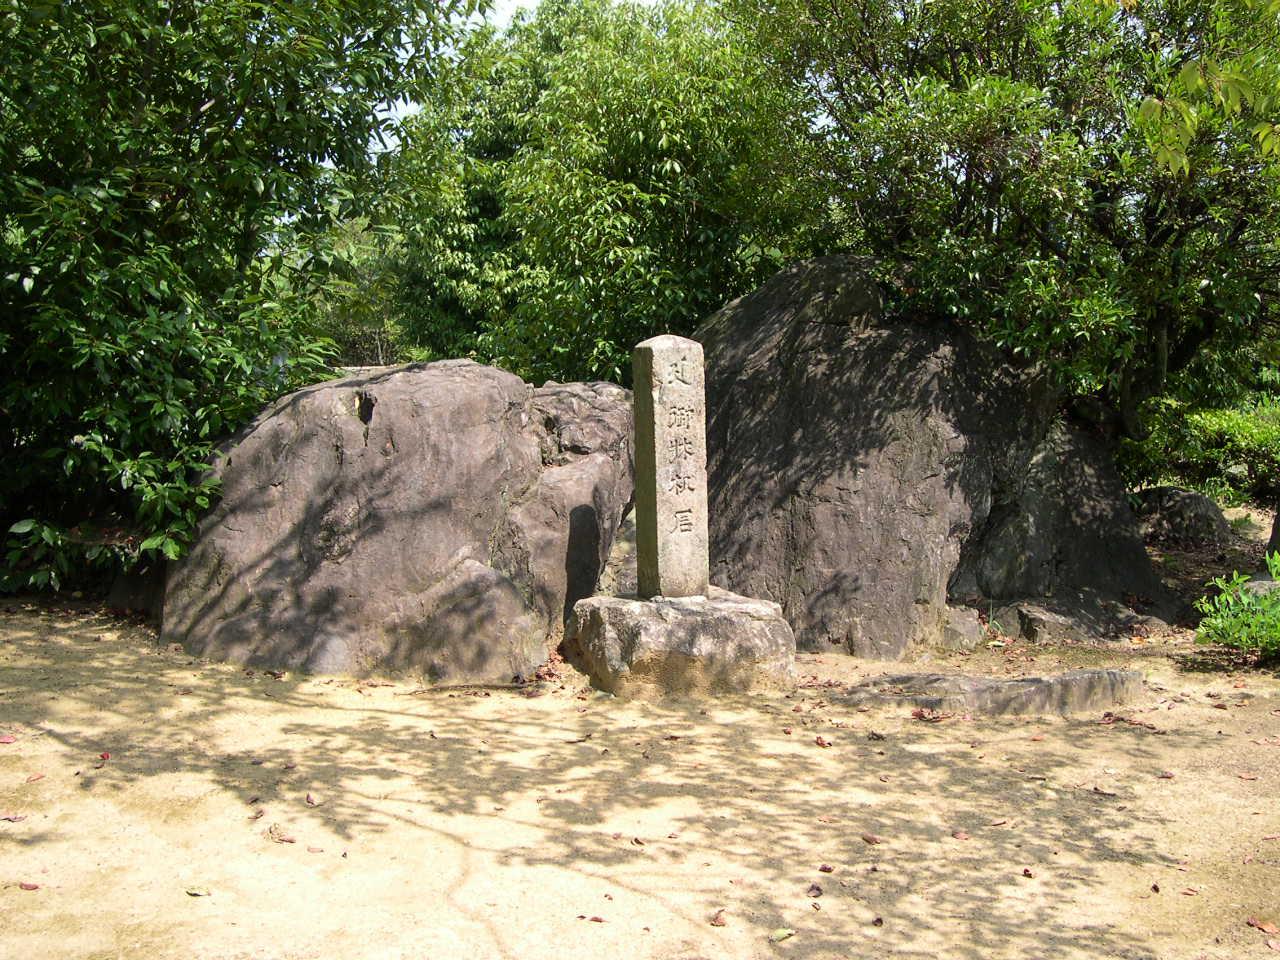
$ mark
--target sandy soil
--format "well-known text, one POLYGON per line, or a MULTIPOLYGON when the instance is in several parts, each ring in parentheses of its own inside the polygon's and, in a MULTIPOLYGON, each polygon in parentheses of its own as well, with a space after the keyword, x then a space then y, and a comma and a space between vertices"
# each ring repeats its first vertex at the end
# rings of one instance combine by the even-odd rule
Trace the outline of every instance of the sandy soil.
POLYGON ((906 711, 861 712, 841 703, 842 684, 882 668, 840 656, 802 657, 806 686, 792 696, 661 706, 617 703, 565 681, 518 690, 422 690, 412 685, 273 675, 200 661, 158 646, 152 634, 93 609, 14 601, 0 608, 0 741, 0 827, 0 957, 25 958, 706 958, 1221 958, 1280 957, 1280 938, 1246 922, 1280 923, 1280 675, 1190 650, 1183 639, 1126 643, 1110 649, 1001 647, 920 666, 1017 674, 1096 662, 1137 664, 1150 678, 1144 699, 1110 718, 913 720, 906 711))

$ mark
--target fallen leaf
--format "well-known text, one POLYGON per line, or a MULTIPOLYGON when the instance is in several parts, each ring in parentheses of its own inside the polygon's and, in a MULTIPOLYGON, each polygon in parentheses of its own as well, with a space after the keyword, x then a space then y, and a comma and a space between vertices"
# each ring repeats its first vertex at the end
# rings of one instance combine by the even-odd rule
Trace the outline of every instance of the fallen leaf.
POLYGON ((823 863, 818 868, 819 872, 829 874, 834 872, 834 867, 828 864, 823 863))
POLYGON ((110 753, 105 751, 99 754, 99 758, 104 761, 108 760, 112 757, 110 753))
POLYGON ((1170 771, 1165 770, 1161 772, 1158 776, 1159 779, 1174 779, 1174 774, 1170 771))
POLYGON ((41 885, 27 882, 23 882, 19 884, 19 889, 26 891, 33 891, 39 889, 41 885))
POLYGON ((957 840, 968 840, 972 838, 968 833, 962 830, 956 830, 950 835, 957 840))
POLYGON ((316 854, 324 852, 323 848, 314 846, 308 846, 306 850, 310 853, 316 854))
POLYGON ((607 922, 601 917, 597 916, 592 916, 589 918, 589 922, 599 923, 603 923, 607 922))
POLYGON ((4 735, 0 737, 0 744, 11 744, 17 742, 17 737, 10 735, 4 735))
POLYGON ((1001 820, 992 821, 988 826, 1002 826, 1008 823, 1008 819, 999 819, 1001 820))
POLYGON ((1194 888, 1188 887, 1180 891, 1182 895, 1187 896, 1197 896, 1200 892, 1194 888))
POLYGON ((248 819, 254 821, 262 818, 265 812, 263 808, 259 808, 249 815, 248 819))
POLYGON ((1030 740, 1032 742, 1040 742, 1044 740, 1044 735, 1038 734, 1031 737, 1030 740))
POLYGON ((1229 708, 1228 704, 1224 703, 1216 703, 1211 706, 1216 709, 1224 710, 1228 710, 1229 708))
POLYGON ((296 843, 296 838, 286 833, 284 829, 278 824, 272 824, 262 835, 272 841, 278 843, 296 843))
POLYGON ((1153 883, 1150 888, 1153 893, 1160 893, 1160 888, 1158 883, 1153 883))
POLYGON ((1249 917, 1246 921, 1248 926, 1258 929, 1264 933, 1273 935, 1280 934, 1280 926, 1270 922, 1261 920, 1255 917, 1249 917))
POLYGON ((788 735, 792 735, 792 728, 788 727, 784 727, 782 730, 784 734, 788 735))
POLYGON ((795 930, 788 928, 778 928, 770 933, 768 939, 770 943, 778 943, 786 940, 794 936, 795 930))
POLYGON ((870 845, 877 845, 883 843, 883 838, 871 833, 865 833, 861 835, 861 839, 866 843, 870 845))
POLYGON ((826 748, 832 746, 832 742, 820 735, 815 738, 815 743, 820 747, 826 748))
POLYGON ((1023 868, 1022 875, 1027 878, 1032 878, 1034 875, 1029 868, 1023 868))
POLYGON ((44 777, 46 776, 42 773, 36 773, 38 774, 33 774, 26 778, 25 783, 33 783, 45 778, 44 777))
POLYGON ((645 846, 645 841, 638 837, 633 837, 630 841, 632 845, 641 846, 645 846))
POLYGON ((915 708, 911 714, 912 718, 928 722, 940 722, 951 717, 952 714, 929 710, 922 708, 915 708))
POLYGON ((316 799, 312 794, 308 793, 305 798, 305 801, 308 806, 316 807, 322 805, 323 801, 316 799))
POLYGON ((823 889, 818 883, 811 883, 807 889, 806 895, 812 898, 817 898, 823 896, 823 889))
POLYGON ((0 821, 17 823, 27 819, 27 815, 19 815, 15 813, 12 813, 0 816, 0 821))
POLYGON ((876 916, 872 921, 872 925, 878 927, 882 927, 884 922, 882 917, 876 916))
POLYGON ((1280 939, 1269 938, 1265 942, 1266 946, 1273 951, 1280 952, 1280 939))
POLYGON ((1248 773, 1241 773, 1243 774, 1238 774, 1238 778, 1245 781, 1255 781, 1259 778, 1256 774, 1248 773))
POLYGON ((188 896, 195 897, 206 897, 211 895, 211 891, 206 887, 188 887, 185 892, 188 896))
POLYGON ((717 927, 725 927, 727 922, 724 916, 724 909, 717 909, 709 921, 710 925, 717 927))

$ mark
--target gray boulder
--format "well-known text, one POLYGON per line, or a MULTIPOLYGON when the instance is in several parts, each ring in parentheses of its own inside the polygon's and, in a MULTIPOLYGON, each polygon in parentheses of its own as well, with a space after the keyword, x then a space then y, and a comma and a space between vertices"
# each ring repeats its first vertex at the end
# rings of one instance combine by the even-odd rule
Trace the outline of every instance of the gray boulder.
POLYGON ((1138 491, 1135 495, 1141 532, 1149 538, 1187 546, 1224 546, 1230 541, 1231 531, 1229 524, 1218 505, 1206 495, 1170 486, 1159 486, 1138 491))
POLYGON ((1101 670, 1077 670, 1049 676, 1008 679, 936 674, 913 674, 881 676, 851 687, 839 700, 857 706, 912 707, 926 711, 981 714, 987 716, 1069 714, 1085 712, 1126 704, 1139 699, 1143 691, 1143 675, 1136 671, 1105 669, 1101 670))
POLYGON ((980 645, 986 636, 986 629, 975 609, 962 607, 947 607, 940 645, 946 649, 957 651, 969 651, 980 645))
POLYGON ((795 640, 778 604, 744 597, 711 586, 708 597, 655 598, 651 600, 596 596, 577 602, 565 642, 573 644, 595 687, 625 698, 652 699, 673 696, 741 693, 772 689, 788 689, 795 684, 795 640))
POLYGON ((1059 421, 1057 395, 1031 372, 1015 369, 954 324, 884 320, 877 288, 856 258, 830 257, 795 264, 710 318, 697 333, 706 351, 712 578, 720 587, 780 602, 803 650, 840 644, 858 655, 897 658, 912 644, 937 644, 946 628, 949 599, 986 606, 1088 588, 1118 598, 1126 594, 1164 599, 1104 444, 1082 430, 1059 421))
POLYGON ((351 674, 390 670, 452 681, 504 681, 533 672, 560 638, 574 601, 592 593, 632 490, 630 394, 609 384, 549 384, 537 390, 513 375, 466 360, 368 371, 299 391, 281 399, 221 449, 213 468, 222 480, 222 501, 204 518, 191 552, 168 572, 162 635, 203 656, 280 668, 351 674))

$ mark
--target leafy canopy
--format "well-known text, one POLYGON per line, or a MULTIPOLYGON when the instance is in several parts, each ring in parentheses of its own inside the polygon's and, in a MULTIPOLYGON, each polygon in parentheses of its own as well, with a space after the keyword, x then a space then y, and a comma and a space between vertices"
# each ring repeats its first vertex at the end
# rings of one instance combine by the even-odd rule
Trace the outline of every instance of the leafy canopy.
POLYGON ((671 2, 658 6, 603 0, 545 0, 534 16, 522 16, 505 32, 478 29, 459 45, 457 67, 411 121, 396 165, 407 203, 400 220, 405 247, 393 266, 404 280, 401 327, 431 356, 469 352, 532 377, 623 379, 633 343, 662 331, 686 333, 726 298, 744 292, 804 246, 789 242, 810 208, 789 168, 806 148, 791 120, 788 92, 752 60, 748 46, 706 3, 671 2))
POLYGON ((322 346, 308 329, 308 291, 325 278, 311 241, 335 217, 356 209, 376 185, 369 148, 392 123, 383 108, 413 92, 429 75, 433 52, 462 0, 346 0, 342 3, 296 3, 285 0, 99 0, 72 4, 30 0, 0 10, 0 367, 7 373, 0 386, 0 521, 10 533, 0 586, 56 584, 77 560, 153 549, 175 557, 213 491, 203 472, 213 439, 237 426, 284 389, 322 370, 322 346))
POLYGON ((1015 353, 1051 365, 1072 392, 1095 396, 1110 424, 1141 436, 1143 405, 1152 398, 1210 379, 1196 366, 1209 352, 1222 359, 1276 337, 1280 153, 1280 4, 1268 0, 726 0, 722 4, 804 102, 819 159, 810 172, 830 197, 843 244, 880 256, 901 309, 945 314, 982 330, 1015 353))

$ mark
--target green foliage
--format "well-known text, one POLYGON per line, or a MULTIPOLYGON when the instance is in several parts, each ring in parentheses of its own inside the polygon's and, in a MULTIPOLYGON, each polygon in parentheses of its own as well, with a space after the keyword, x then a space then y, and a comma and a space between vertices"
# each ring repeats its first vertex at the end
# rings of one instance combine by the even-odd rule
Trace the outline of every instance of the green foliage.
MULTIPOLYGON (((1250 577, 1246 574, 1234 573, 1231 577, 1216 578, 1211 584, 1219 592, 1196 601, 1196 608, 1203 616, 1197 630, 1198 642, 1219 644, 1257 653, 1263 659, 1280 656, 1280 590, 1261 591, 1245 589, 1250 577)), ((1273 580, 1280 580, 1280 552, 1267 555, 1268 570, 1273 580)))
POLYGON ((0 11, 0 357, 0 460, 0 529, 10 532, 0 572, 0 588, 55 585, 84 564, 116 563, 145 551, 177 556, 214 491, 204 473, 211 446, 280 392, 323 372, 325 347, 310 330, 314 289, 326 281, 325 253, 315 245, 335 216, 358 210, 377 185, 368 147, 391 123, 377 108, 403 97, 427 76, 432 51, 457 3, 431 0, 348 0, 341 4, 304 4, 273 0, 97 0, 81 3, 17 2, 0 11))
POLYGON ((724 0, 724 5, 804 101, 820 148, 812 174, 832 199, 833 221, 844 230, 843 245, 880 256, 900 311, 948 315, 988 335, 1016 355, 1049 367, 1071 393, 1098 396, 1118 429, 1141 436, 1143 404, 1170 391, 1175 379, 1203 354, 1276 338, 1280 223, 1280 156, 1272 126, 1280 117, 1280 28, 1276 3, 1256 0, 924 0, 724 0))
POLYGON ((686 333, 726 299, 749 289, 803 247, 793 239, 813 198, 800 198, 788 166, 804 153, 804 142, 789 121, 786 91, 753 62, 743 42, 706 4, 675 2, 656 7, 608 0, 546 0, 533 17, 521 17, 504 34, 482 27, 460 44, 456 66, 411 121, 395 168, 406 203, 398 215, 404 242, 394 267, 403 288, 395 306, 400 329, 428 356, 468 354, 509 367, 530 378, 625 378, 633 343, 659 332, 686 333))
POLYGON ((1261 394, 1228 408, 1198 408, 1169 398, 1158 404, 1151 419, 1152 433, 1142 441, 1127 441, 1121 449, 1121 464, 1132 484, 1169 482, 1197 488, 1223 499, 1274 503, 1280 500, 1280 395, 1261 394))

